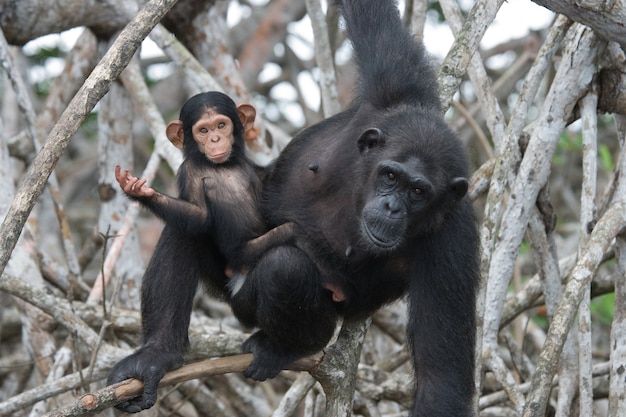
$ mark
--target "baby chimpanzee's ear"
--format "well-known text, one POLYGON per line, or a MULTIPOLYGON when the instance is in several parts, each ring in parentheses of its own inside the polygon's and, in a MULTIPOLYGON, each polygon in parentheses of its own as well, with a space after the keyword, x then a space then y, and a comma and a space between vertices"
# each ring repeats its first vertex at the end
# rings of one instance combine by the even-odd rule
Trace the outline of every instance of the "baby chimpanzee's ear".
POLYGON ((174 120, 167 125, 166 130, 166 134, 171 143, 178 148, 183 149, 184 137, 183 124, 181 120, 174 120))
POLYGON ((243 103, 237 106, 238 113, 244 128, 244 131, 247 131, 253 128, 254 122, 256 115, 256 110, 251 104, 243 103))

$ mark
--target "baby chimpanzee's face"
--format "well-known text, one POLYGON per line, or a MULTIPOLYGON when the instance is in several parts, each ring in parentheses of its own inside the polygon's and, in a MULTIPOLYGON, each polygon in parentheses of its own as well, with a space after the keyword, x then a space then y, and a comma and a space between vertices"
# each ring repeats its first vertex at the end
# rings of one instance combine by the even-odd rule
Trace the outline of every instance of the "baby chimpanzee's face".
POLYGON ((220 164, 226 162, 230 157, 232 152, 235 139, 233 133, 233 122, 229 117, 218 113, 212 109, 207 109, 193 126, 192 131, 194 138, 201 152, 212 162, 216 164, 220 164))

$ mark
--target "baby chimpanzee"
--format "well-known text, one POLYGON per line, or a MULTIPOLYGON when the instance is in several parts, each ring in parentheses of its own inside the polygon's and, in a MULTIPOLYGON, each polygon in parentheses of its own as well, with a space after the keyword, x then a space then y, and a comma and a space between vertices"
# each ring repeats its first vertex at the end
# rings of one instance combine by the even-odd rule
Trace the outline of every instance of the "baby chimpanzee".
MULTIPOLYGON (((293 236, 292 223, 286 223, 269 231, 258 207, 261 190, 261 182, 255 166, 244 154, 244 133, 253 127, 256 111, 250 104, 236 105, 229 97, 219 92, 205 92, 189 98, 180 111, 180 119, 169 123, 166 131, 168 139, 176 146, 183 149, 184 159, 177 176, 179 197, 175 198, 158 192, 145 185, 146 181, 116 167, 116 179, 125 193, 165 221, 165 226, 143 278, 142 293, 142 317, 144 345, 135 353, 121 361, 111 372, 108 382, 115 382, 132 377, 139 377, 146 385, 145 402, 156 399, 156 386, 162 375, 135 375, 125 364, 136 358, 164 362, 168 371, 182 365, 182 353, 186 350, 191 303, 181 303, 189 308, 177 308, 182 300, 192 300, 199 280, 206 282, 211 293, 230 300, 229 281, 226 271, 234 271, 238 276, 236 286, 240 284, 246 271, 268 248, 288 242, 293 236), (165 322, 149 320, 150 315, 144 313, 155 308, 170 310, 165 322), (178 341, 164 351, 152 345, 162 337, 178 341), (177 332, 173 338, 163 332, 177 332), (167 301, 160 294, 168 294, 167 301), (155 384, 150 383, 157 376, 155 384)), ((133 405, 136 399, 118 406, 127 411, 142 409, 141 405, 133 405)))

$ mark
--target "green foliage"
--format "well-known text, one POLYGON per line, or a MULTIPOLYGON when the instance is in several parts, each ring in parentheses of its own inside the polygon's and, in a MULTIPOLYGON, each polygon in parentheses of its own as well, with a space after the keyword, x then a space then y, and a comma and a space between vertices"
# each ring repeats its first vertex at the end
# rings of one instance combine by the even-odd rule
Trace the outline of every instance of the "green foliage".
POLYGON ((65 53, 58 45, 52 46, 39 46, 34 52, 29 55, 26 55, 28 60, 32 63, 31 70, 35 70, 40 74, 47 74, 43 76, 36 77, 33 83, 33 87, 35 94, 39 97, 45 97, 49 94, 53 81, 53 75, 49 74, 47 70, 49 63, 53 60, 60 60, 64 59, 65 53))
POLYGON ((97 139, 98 127, 98 115, 97 111, 92 111, 87 117, 83 124, 81 125, 80 130, 87 140, 94 141, 97 139))
POLYGON ((49 58, 59 58, 64 56, 65 54, 57 44, 56 46, 48 47, 43 46, 37 49, 36 52, 28 56, 29 60, 36 65, 40 65, 44 66, 46 62, 49 58))
MULTIPOLYGON (((590 303, 590 310, 592 318, 592 321, 597 322, 604 326, 610 326, 613 320, 615 304, 615 300, 614 293, 610 293, 592 299, 590 303)), ((541 312, 536 310, 536 313, 531 315, 531 320, 543 329, 547 331, 549 324, 547 317, 546 317, 542 307, 541 312)))
POLYGON ((591 300, 590 305, 590 309, 592 316, 592 320, 597 320, 604 325, 610 326, 613 320, 615 304, 615 298, 614 293, 610 293, 595 298, 591 300))
POLYGON ((530 244, 527 240, 523 240, 520 246, 519 253, 522 254, 526 254, 530 253, 531 248, 530 244))
MULTIPOLYGON (((437 22, 442 23, 446 21, 440 2, 437 0, 427 0, 427 11, 431 17, 436 17, 437 22)), ((464 16, 466 17, 470 10, 473 3, 467 2, 460 2, 459 6, 464 16)))
POLYGON ((53 84, 53 80, 50 78, 48 78, 44 80, 43 81, 34 83, 33 87, 36 95, 39 97, 45 97, 49 94, 53 84))
POLYGON ((598 149, 598 153, 600 158, 601 164, 604 169, 609 172, 613 171, 615 168, 615 162, 612 155, 610 150, 607 145, 601 144, 598 149))
POLYGON ((569 154, 573 152, 578 152, 582 151, 582 135, 578 134, 574 135, 565 131, 561 135, 557 144, 557 148, 554 154, 553 159, 553 164, 557 166, 562 166, 570 158, 569 154))
MULTIPOLYGON (((563 132, 558 141, 556 150, 553 157, 553 164, 556 166, 563 166, 572 157, 572 153, 582 153, 582 136, 580 133, 575 135, 567 132, 563 132)), ((605 144, 600 144, 598 148, 599 167, 608 173, 615 169, 615 161, 610 148, 605 144)))
POLYGON ((532 314, 531 319, 534 323, 545 331, 548 331, 549 327, 549 324, 547 316, 543 314, 532 314))
POLYGON ((440 24, 441 23, 445 22, 445 18, 440 3, 439 5, 439 1, 433 0, 428 0, 428 11, 434 15, 437 16, 437 20, 440 24))

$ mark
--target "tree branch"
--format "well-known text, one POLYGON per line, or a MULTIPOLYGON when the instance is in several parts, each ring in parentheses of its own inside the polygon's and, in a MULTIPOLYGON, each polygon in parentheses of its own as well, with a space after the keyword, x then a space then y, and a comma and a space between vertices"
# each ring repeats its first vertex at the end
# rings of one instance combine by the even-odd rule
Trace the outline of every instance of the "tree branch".
POLYGON ((0 245, 0 275, 4 270, 22 229, 37 199, 41 194, 54 167, 68 145, 70 140, 98 102, 108 90, 111 84, 119 75, 129 62, 143 40, 159 21, 176 2, 176 0, 151 0, 122 31, 111 48, 102 59, 74 97, 49 135, 47 140, 33 162, 21 185, 5 218, 0 226, 0 234, 3 238, 0 245))
POLYGON ((623 50, 626 52, 626 26, 623 19, 626 14, 626 3, 622 0, 607 1, 587 0, 532 0, 536 3, 557 13, 565 15, 575 21, 590 27, 602 37, 608 40, 614 41, 620 44, 623 50))
POLYGON ((488 27, 494 19, 498 11, 504 0, 479 0, 473 6, 451 49, 443 61, 438 77, 439 89, 443 111, 447 110, 454 94, 458 91, 462 78, 466 71, 472 57, 478 49, 479 44, 488 27))
MULTIPOLYGON (((99 412, 140 395, 143 390, 143 383, 136 379, 129 379, 106 387, 94 393, 89 393, 82 395, 75 404, 48 413, 43 417, 74 417, 92 415, 99 412)), ((245 371, 252 359, 252 354, 243 354, 229 357, 210 359, 188 364, 176 370, 167 373, 161 380, 159 387, 169 386, 204 377, 245 371)), ((288 368, 291 370, 315 372, 323 358, 323 353, 298 360, 288 368)))

